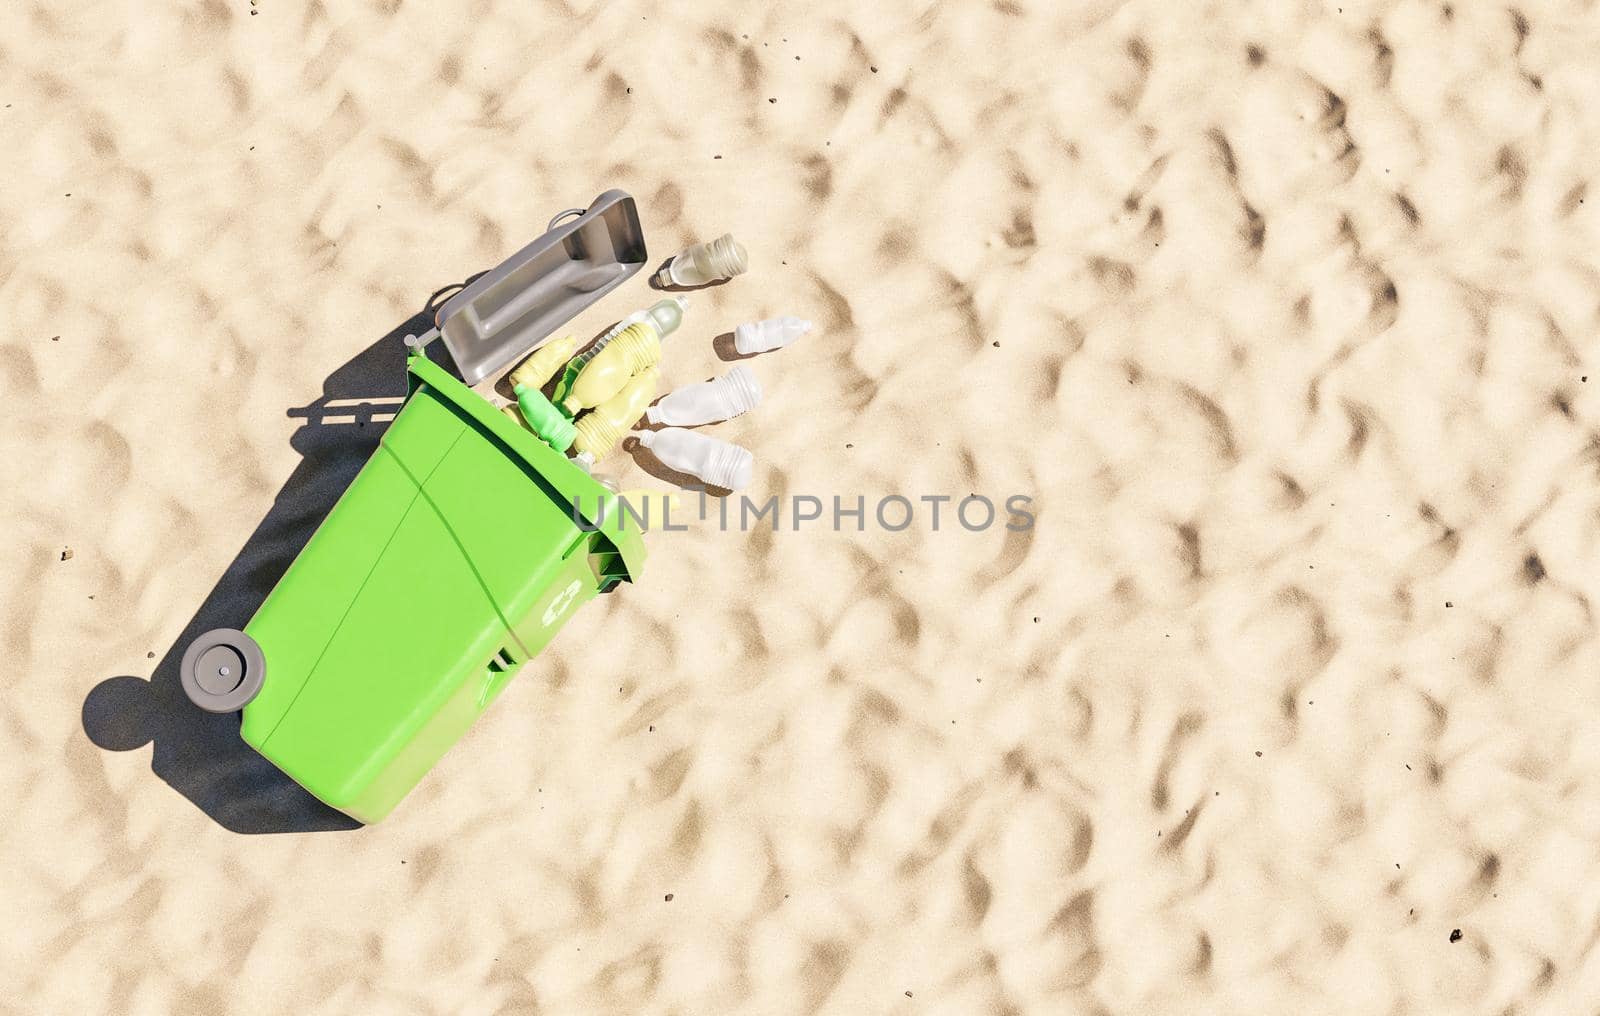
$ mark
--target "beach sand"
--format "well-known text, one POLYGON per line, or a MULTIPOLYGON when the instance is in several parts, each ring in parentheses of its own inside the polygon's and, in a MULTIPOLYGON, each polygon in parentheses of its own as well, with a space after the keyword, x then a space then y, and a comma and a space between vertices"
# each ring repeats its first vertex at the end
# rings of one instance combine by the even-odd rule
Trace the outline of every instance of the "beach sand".
MULTIPOLYGON (((1594 609, 1600 565, 1600 193, 1592 188, 1600 143, 1600 15, 1587 3, 1398 2, 761 4, 291 2, 35 3, 0 11, 0 436, 5 702, 0 732, 0 1009, 8 1013, 1579 1013, 1600 999, 1600 690, 1594 609), (698 292, 663 364, 666 388, 724 372, 725 333, 740 321, 793 312, 818 326, 795 346, 748 361, 768 392, 758 411, 709 431, 755 451, 754 497, 867 498, 868 522, 653 534, 644 580, 587 606, 386 822, 346 829, 176 690, 178 658, 200 630, 243 625, 367 456, 404 389, 400 336, 424 328, 429 296, 497 263, 570 208, 614 186, 637 197, 654 267, 683 243, 733 230, 752 254, 748 275, 698 292), (1031 496, 1031 529, 931 527, 924 496, 1031 496), (913 525, 885 532, 869 507, 896 493, 916 503, 913 525)), ((656 297, 642 273, 573 322, 585 338, 656 297)), ((641 451, 615 460, 625 486, 662 486, 641 451)))

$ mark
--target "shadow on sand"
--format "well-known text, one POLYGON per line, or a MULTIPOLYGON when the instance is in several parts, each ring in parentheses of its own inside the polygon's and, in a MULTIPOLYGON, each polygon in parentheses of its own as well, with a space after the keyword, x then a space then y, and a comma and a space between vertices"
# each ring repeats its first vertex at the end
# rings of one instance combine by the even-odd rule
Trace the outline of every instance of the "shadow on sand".
MULTIPOLYGON (((360 824, 316 799, 252 749, 239 736, 240 714, 214 715, 193 706, 181 689, 178 667, 186 646, 201 633, 219 627, 243 628, 377 446, 379 438, 406 394, 405 334, 426 332, 439 305, 467 281, 436 292, 425 307, 327 376, 321 397, 287 415, 306 421, 290 440, 302 459, 249 539, 179 636, 159 660, 150 680, 128 675, 110 677, 93 688, 83 704, 82 725, 95 745, 110 751, 131 751, 153 742, 153 772, 226 829, 240 833, 302 832, 355 829, 360 824)), ((438 342, 429 355, 442 359, 438 342)))

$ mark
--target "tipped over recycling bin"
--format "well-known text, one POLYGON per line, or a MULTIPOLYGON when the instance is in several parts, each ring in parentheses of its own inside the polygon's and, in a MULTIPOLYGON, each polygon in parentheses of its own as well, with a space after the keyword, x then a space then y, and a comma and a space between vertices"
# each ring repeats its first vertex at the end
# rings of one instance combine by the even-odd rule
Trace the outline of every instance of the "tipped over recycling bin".
POLYGON ((180 678, 193 702, 216 713, 243 710, 241 737, 319 799, 365 823, 386 816, 495 699, 521 665, 539 653, 584 602, 638 576, 646 554, 637 528, 597 516, 608 489, 424 354, 427 343, 441 334, 464 378, 478 376, 511 361, 643 264, 645 251, 631 197, 614 191, 603 195, 576 219, 550 231, 445 304, 438 328, 414 342, 407 362, 408 396, 369 460, 247 624, 205 633, 184 653, 180 678))

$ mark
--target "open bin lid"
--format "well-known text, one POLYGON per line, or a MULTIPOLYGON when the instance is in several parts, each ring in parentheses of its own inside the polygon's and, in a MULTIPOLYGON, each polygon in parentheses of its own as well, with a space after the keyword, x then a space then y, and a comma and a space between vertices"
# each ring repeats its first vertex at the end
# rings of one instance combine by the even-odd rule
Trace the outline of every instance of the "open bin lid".
POLYGON ((472 386, 542 343, 544 339, 642 268, 648 256, 634 198, 615 188, 599 195, 587 209, 571 209, 555 216, 546 232, 444 303, 435 321, 448 351, 466 385, 472 386))

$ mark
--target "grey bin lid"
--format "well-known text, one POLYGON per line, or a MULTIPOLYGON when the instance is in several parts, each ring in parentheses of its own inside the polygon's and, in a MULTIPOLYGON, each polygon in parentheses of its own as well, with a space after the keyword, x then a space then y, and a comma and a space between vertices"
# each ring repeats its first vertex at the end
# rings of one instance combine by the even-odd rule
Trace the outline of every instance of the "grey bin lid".
POLYGON ((634 198, 619 190, 609 190, 599 195, 586 210, 574 209, 561 213, 550 223, 549 230, 446 302, 437 315, 438 330, 464 382, 471 386, 530 351, 550 335, 643 267, 647 252, 634 198))

